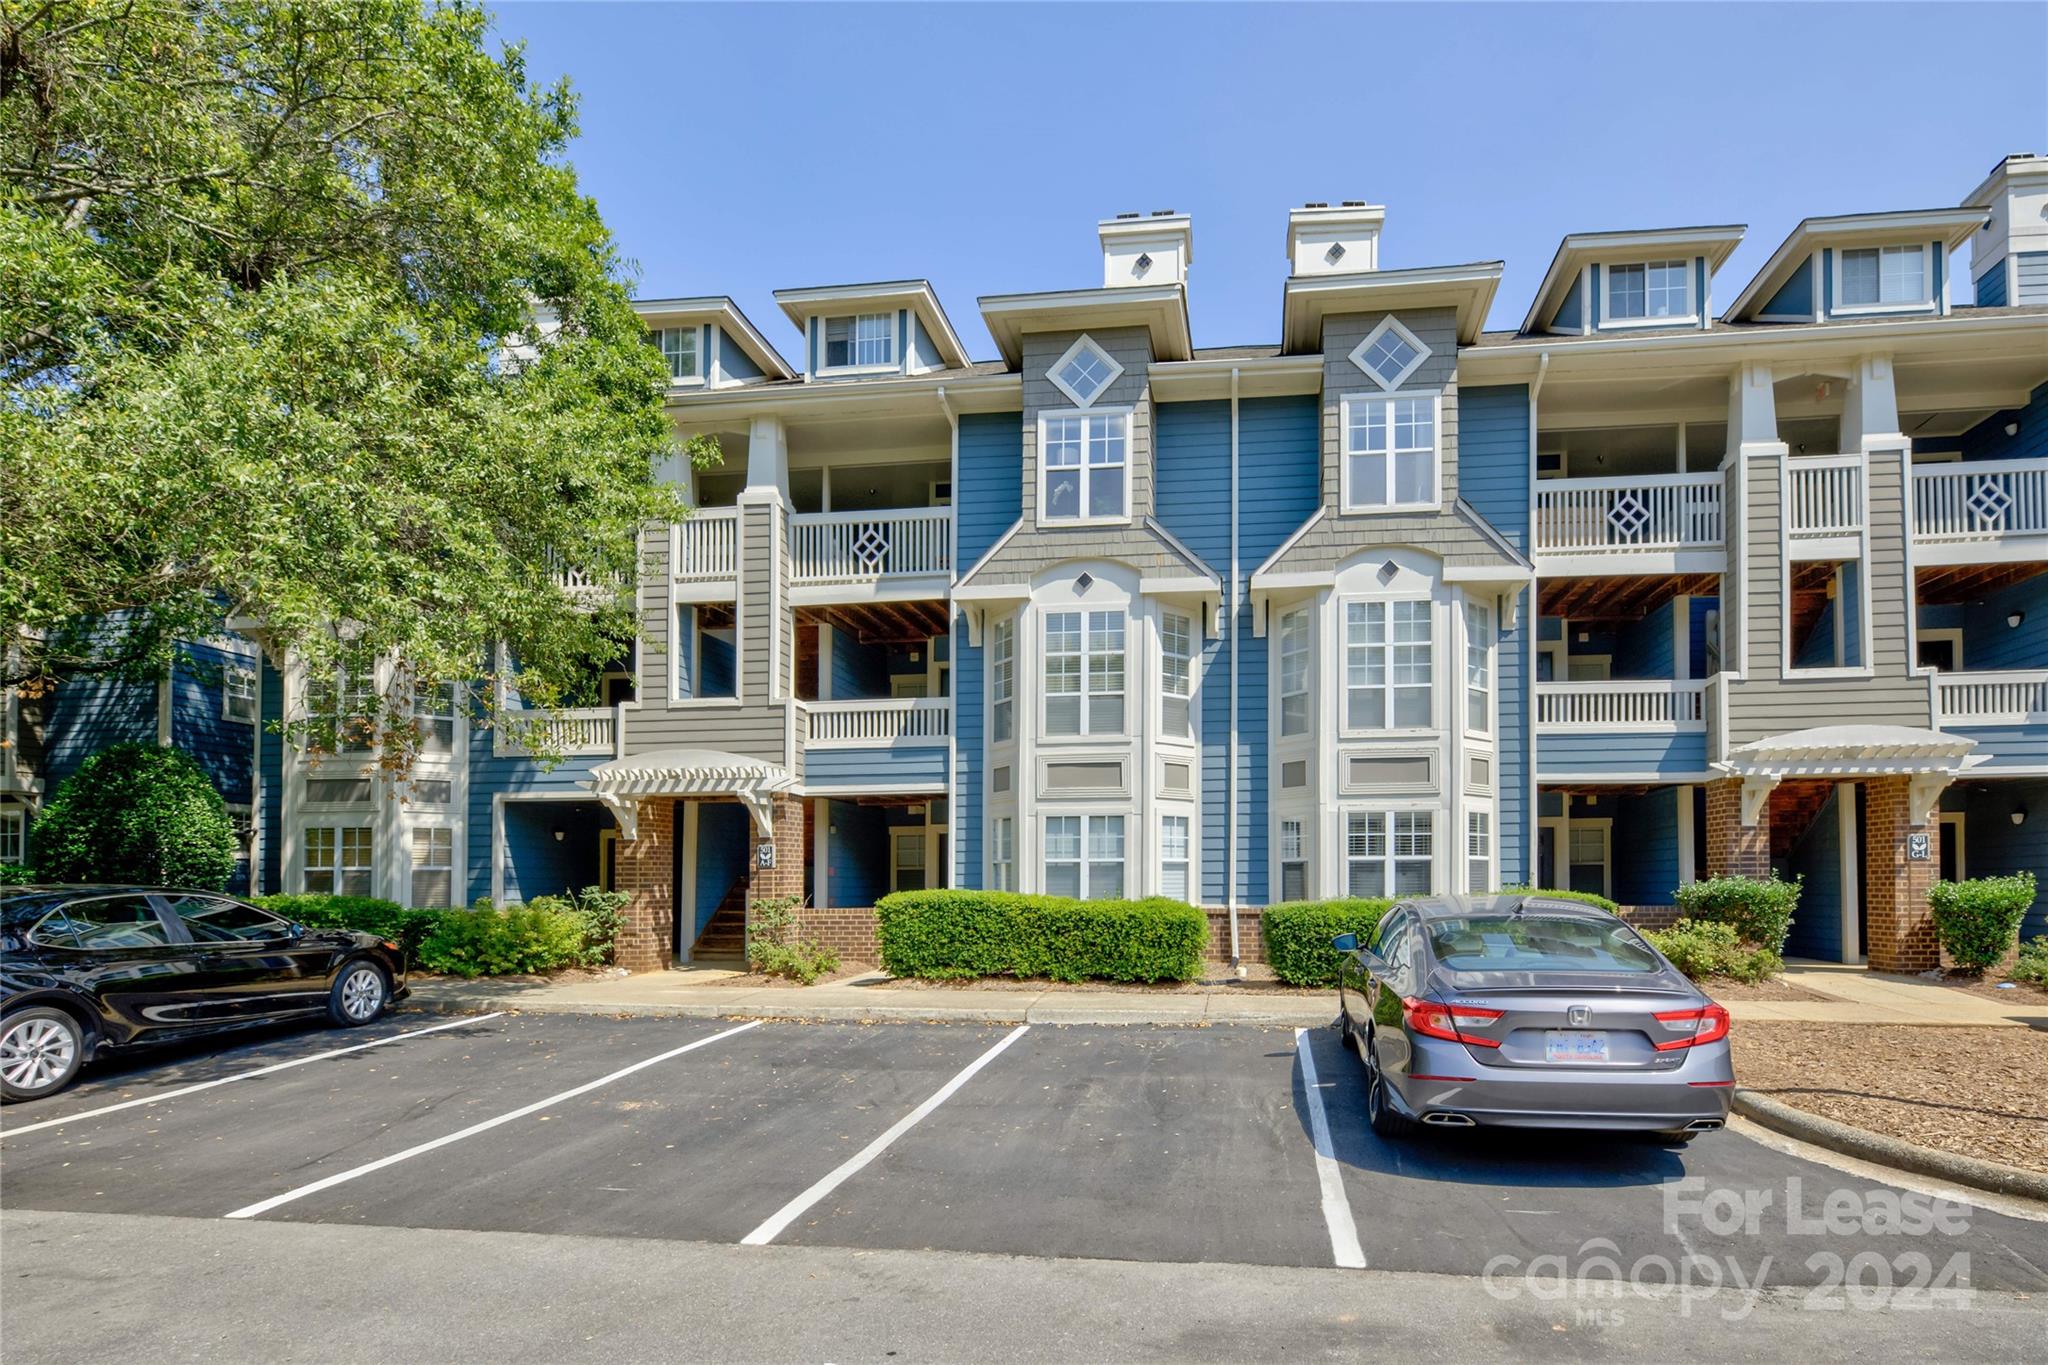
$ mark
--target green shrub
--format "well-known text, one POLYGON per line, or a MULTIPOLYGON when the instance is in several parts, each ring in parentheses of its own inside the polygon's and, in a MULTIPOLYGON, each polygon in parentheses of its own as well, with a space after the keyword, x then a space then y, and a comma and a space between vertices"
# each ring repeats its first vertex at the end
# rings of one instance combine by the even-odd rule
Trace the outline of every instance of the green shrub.
POLYGON ((1677 889, 1675 897, 1682 918, 1697 921, 1713 921, 1732 925, 1743 942, 1769 949, 1774 956, 1782 954, 1801 891, 1800 881, 1784 882, 1774 877, 1762 879, 1737 876, 1723 876, 1690 883, 1677 889))
POLYGON ((796 911, 800 902, 794 898, 762 898, 749 905, 745 949, 749 969, 766 975, 779 976, 808 985, 838 969, 840 960, 836 952, 816 941, 799 937, 796 911))
POLYGON ((882 959, 889 972, 901 977, 956 978, 1006 975, 1067 981, 1094 979, 1147 982, 1191 980, 1200 975, 1208 934, 1207 915, 1191 905, 1163 899, 1136 901, 1082 901, 1059 897, 969 890, 933 890, 890 894, 876 904, 882 959))
POLYGON ((27 866, 9 863, 0 863, 0 885, 28 885, 35 881, 34 873, 27 866))
POLYGON ((136 883, 218 891, 224 889, 234 870, 237 848, 235 829, 222 798, 196 762, 179 750, 126 742, 96 753, 60 785, 36 817, 30 837, 38 876, 47 881, 136 883))
POLYGON ((585 922, 574 913, 539 905, 514 905, 501 910, 482 905, 472 909, 441 912, 433 929, 419 946, 418 961, 426 970, 467 977, 545 972, 580 963, 585 939, 585 922))
POLYGON ((583 926, 583 937, 577 960, 580 965, 591 967, 608 965, 613 961, 617 937, 623 922, 623 912, 630 899, 629 894, 591 886, 563 895, 539 895, 525 902, 527 907, 575 916, 583 926))
POLYGON ((1598 894, 1572 890, 1544 889, 1525 886, 1504 887, 1499 894, 1534 896, 1587 904, 1615 914, 1619 911, 1619 903, 1598 894))
POLYGON ((1978 973, 2002 961, 2017 940, 2019 927, 2036 897, 2036 879, 2030 871, 2012 875, 1973 879, 1958 882, 1938 881, 1930 888, 1929 895, 1937 937, 1943 950, 1959 966, 1978 973))
POLYGON ((1754 985, 1783 971, 1783 961, 1772 949, 1745 943, 1735 925, 1718 921, 1680 919, 1671 929, 1644 931, 1644 935, 1678 970, 1695 981, 1721 976, 1754 985))
POLYGON ((1261 918, 1266 961, 1281 980, 1292 985, 1311 987, 1336 985, 1340 956, 1331 945, 1333 937, 1346 932, 1357 933, 1362 944, 1370 935, 1385 912, 1395 902, 1387 899, 1340 899, 1327 901, 1282 903, 1264 909, 1261 918))
POLYGON ((2016 961, 2009 974, 2011 980, 2048 987, 2048 935, 2034 937, 2020 948, 2016 961))
POLYGON ((399 942, 410 957, 416 958, 421 944, 448 911, 427 909, 406 909, 391 901, 378 898, 307 893, 251 897, 251 903, 281 917, 311 928, 360 930, 399 942))

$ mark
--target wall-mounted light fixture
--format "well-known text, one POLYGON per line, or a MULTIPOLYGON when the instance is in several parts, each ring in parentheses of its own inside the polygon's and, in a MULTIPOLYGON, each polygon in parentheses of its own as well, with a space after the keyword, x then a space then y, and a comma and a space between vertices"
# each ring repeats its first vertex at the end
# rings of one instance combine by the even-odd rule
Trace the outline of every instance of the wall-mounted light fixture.
POLYGON ((562 827, 555 827, 552 832, 554 840, 559 843, 565 840, 566 832, 562 827))
POLYGON ((2006 622, 2009 628, 2018 629, 2023 623, 2025 619, 2025 614, 2023 610, 2015 609, 2007 615, 2006 622))
POLYGON ((2009 438, 2017 436, 2020 430, 2020 423, 2016 420, 2007 423, 2004 428, 2004 432, 2009 438))
POLYGON ((2027 813, 2026 807, 2017 804, 2010 813, 2010 818, 2014 826, 2024 825, 2027 813))

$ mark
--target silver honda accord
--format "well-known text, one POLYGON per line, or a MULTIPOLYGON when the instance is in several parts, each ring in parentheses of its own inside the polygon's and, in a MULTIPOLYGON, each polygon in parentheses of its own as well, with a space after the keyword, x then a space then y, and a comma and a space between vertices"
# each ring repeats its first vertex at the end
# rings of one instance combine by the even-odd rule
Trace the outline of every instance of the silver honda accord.
POLYGON ((1366 1064, 1368 1121, 1381 1137, 1407 1136, 1418 1124, 1439 1127, 1509 1126, 1641 1131, 1682 1142, 1725 1123, 1734 1088, 1727 1010, 1707 997, 1625 922, 1592 906, 1538 896, 1406 899, 1386 912, 1365 945, 1352 934, 1338 935, 1342 1028, 1366 1064))

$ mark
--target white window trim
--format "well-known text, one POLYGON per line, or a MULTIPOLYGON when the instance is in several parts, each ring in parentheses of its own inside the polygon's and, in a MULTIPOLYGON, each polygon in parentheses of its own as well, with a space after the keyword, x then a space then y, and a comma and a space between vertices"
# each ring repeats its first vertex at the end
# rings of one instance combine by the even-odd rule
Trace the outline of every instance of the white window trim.
POLYGON ((1916 311, 1932 312, 1937 310, 1934 288, 1935 269, 1928 243, 1894 242, 1873 247, 1835 248, 1831 254, 1830 272, 1832 281, 1830 316, 1839 316, 1916 311), (1882 253, 1886 248, 1897 249, 1912 247, 1922 256, 1922 294, 1918 299, 1860 304, 1844 303, 1844 262, 1848 250, 1874 250, 1879 252, 1880 293, 1882 288, 1882 253))
POLYGON ((1388 315, 1349 354, 1348 359, 1387 393, 1397 392, 1403 383, 1430 357, 1432 351, 1394 316, 1388 315), (1367 352, 1387 331, 1393 331, 1417 352, 1415 358, 1392 379, 1387 379, 1371 368, 1365 358, 1367 352))
POLYGON ((1494 890, 1492 886, 1471 886, 1471 868, 1476 856, 1471 851, 1472 822, 1475 817, 1483 818, 1486 823, 1485 836, 1487 847, 1484 857, 1488 873, 1486 880, 1491 883, 1499 882, 1499 846, 1497 824, 1493 807, 1488 804, 1475 804, 1466 806, 1464 828, 1462 835, 1459 879, 1466 883, 1467 894, 1482 895, 1494 890))
POLYGON ((1098 343, 1084 333, 1052 365, 1045 374, 1048 380, 1079 409, 1090 409, 1094 401, 1102 397, 1125 372, 1125 368, 1098 343), (1108 376, 1094 394, 1084 397, 1062 378, 1061 373, 1072 360, 1083 351, 1092 351, 1106 363, 1109 369, 1108 376))
POLYGON ((231 663, 226 666, 223 673, 222 706, 222 719, 244 724, 254 724, 258 718, 260 705, 259 681, 256 670, 240 664, 231 663), (232 703, 235 697, 231 684, 236 679, 246 679, 248 684, 249 715, 243 716, 234 714, 232 703))
MULTIPOLYGON (((1172 861, 1185 868, 1185 903, 1200 905, 1202 901, 1200 890, 1201 865, 1197 849, 1198 819, 1193 807, 1165 807, 1158 812, 1156 823, 1156 845, 1154 850, 1152 886, 1157 895, 1169 895, 1166 889, 1166 827, 1169 820, 1185 821, 1186 826, 1185 857, 1172 861)), ((1126 862, 1128 867, 1128 828, 1127 824, 1126 862)))
POLYGON ((1499 633, 1492 624, 1497 612, 1491 604, 1467 600, 1459 605, 1458 616, 1462 646, 1459 681, 1459 710, 1460 722, 1467 736, 1484 741, 1491 741, 1498 729, 1497 694, 1499 689, 1497 640, 1499 633), (1471 620, 1473 611, 1484 615, 1488 637, 1483 646, 1487 677, 1484 689, 1486 729, 1474 730, 1470 722, 1470 703, 1473 690, 1470 680, 1471 620))
MULTIPOLYGON (((1040 412, 1037 430, 1037 494, 1033 517, 1039 527, 1062 528, 1110 525, 1127 525, 1132 522, 1131 501, 1134 470, 1134 407, 1120 406, 1040 412), (1047 427, 1050 419, 1079 418, 1087 422, 1106 419, 1120 419, 1124 424, 1123 499, 1121 513, 1110 516, 1055 517, 1047 515, 1049 477, 1051 470, 1045 460, 1047 427)), ((1082 444, 1081 479, 1079 505, 1084 508, 1089 506, 1092 480, 1087 454, 1089 434, 1084 426, 1082 444)))
POLYGON ((1698 268, 1696 259, 1664 257, 1654 260, 1601 263, 1601 330, 1623 330, 1635 328, 1698 325, 1700 318, 1696 273, 1698 268), (1685 311, 1681 314, 1622 318, 1613 313, 1613 288, 1614 272, 1617 267, 1643 267, 1645 271, 1645 304, 1647 308, 1648 267, 1671 264, 1675 259, 1682 264, 1686 298, 1685 311))
POLYGON ((1341 396, 1339 419, 1339 455, 1342 511, 1346 514, 1390 514, 1440 510, 1442 503, 1443 445, 1441 392, 1392 392, 1377 394, 1366 391, 1359 391, 1341 396), (1387 406, 1388 436, 1388 491, 1390 495, 1395 477, 1395 459, 1393 402, 1400 399, 1427 399, 1432 407, 1431 494, 1426 501, 1413 502, 1360 503, 1352 484, 1350 434, 1352 427, 1350 413, 1354 403, 1375 403, 1387 406))
POLYGON ((1019 730, 1016 679, 1018 664, 1017 618, 1011 617, 991 623, 988 677, 989 697, 989 743, 994 746, 1009 747, 1017 744, 1019 730), (995 721, 997 707, 1008 705, 1008 735, 998 735, 995 721), (1003 664, 1007 664, 1007 687, 1005 681, 1003 664))
POLYGON ((15 845, 12 854, 0 850, 0 861, 20 864, 25 861, 28 847, 29 814, 26 807, 14 803, 0 808, 0 826, 12 831, 5 836, 9 842, 15 845))
MULTIPOLYGON (((1406 738, 1436 734, 1440 728, 1442 680, 1438 644, 1442 633, 1435 597, 1409 594, 1400 596, 1350 595, 1337 600, 1336 673, 1335 691, 1339 735, 1348 738, 1406 738), (1349 609, 1353 604, 1380 604, 1387 608, 1387 641, 1380 647, 1387 650, 1386 712, 1390 723, 1383 727, 1355 727, 1350 724, 1349 641, 1348 623, 1349 609), (1430 629, 1429 656, 1432 676, 1428 686, 1431 719, 1424 725, 1400 726, 1392 724, 1395 685, 1392 680, 1393 607, 1398 604, 1420 602, 1427 606, 1430 629)), ((1463 655, 1457 661, 1457 688, 1459 704, 1464 702, 1463 655)))
POLYGON ((688 327, 663 327, 655 329, 657 350, 669 371, 667 383, 670 388, 702 387, 708 384, 707 346, 704 326, 699 324, 688 327), (676 376, 665 345, 666 333, 686 331, 694 334, 693 356, 696 374, 676 376))
POLYGON ((1276 641, 1271 651, 1274 671, 1272 686, 1275 708, 1272 721, 1272 733, 1276 743, 1296 742, 1314 737, 1317 727, 1317 717, 1313 701, 1315 689, 1315 608, 1312 603, 1283 610, 1274 632, 1276 641), (1288 623, 1298 615, 1303 623, 1303 649, 1302 688, 1297 692, 1287 692, 1286 646, 1288 637, 1288 623), (1285 701, 1296 694, 1303 698, 1303 729, 1291 735, 1285 729, 1285 701))
POLYGON ((1055 819, 1077 819, 1080 826, 1080 882, 1076 899, 1084 900, 1093 899, 1089 871, 1092 861, 1089 855, 1090 821, 1116 818, 1123 822, 1122 888, 1120 899, 1137 899, 1137 893, 1132 880, 1134 833, 1143 817, 1124 809, 1094 809, 1082 807, 1043 810, 1037 818, 1036 866, 1039 891, 1044 894, 1061 894, 1048 891, 1050 859, 1047 823, 1055 819))
POLYGON ((1196 698, 1196 676, 1201 649, 1199 620, 1194 612, 1170 606, 1161 606, 1158 615, 1158 639, 1159 657, 1156 675, 1159 681, 1160 707, 1157 733, 1160 740, 1169 744, 1185 744, 1198 741, 1200 729, 1196 698), (1165 723, 1165 704, 1168 699, 1184 701, 1187 709, 1187 729, 1185 734, 1169 733, 1165 723), (1167 621, 1171 616, 1185 623, 1186 654, 1169 651, 1167 621), (1170 658, 1184 664, 1185 690, 1177 693, 1171 690, 1168 665, 1170 658))
POLYGON ((1313 900, 1317 893, 1317 874, 1313 844, 1316 822, 1305 812, 1294 814, 1276 814, 1271 837, 1275 854, 1271 861, 1271 884, 1268 889, 1270 898, 1277 902, 1285 902, 1285 867, 1290 864, 1299 864, 1302 869, 1301 900, 1313 900), (1295 855, 1291 857, 1286 852, 1286 827, 1290 824, 1295 825, 1301 839, 1295 855))
POLYGON ((461 831, 451 818, 439 818, 411 823, 404 832, 403 856, 407 888, 407 905, 418 906, 422 904, 414 887, 414 879, 420 872, 447 871, 449 875, 449 906, 456 909, 461 907, 460 856, 461 831), (414 839, 420 831, 433 832, 447 831, 449 837, 448 860, 446 864, 420 865, 414 859, 414 839))
MULTIPOLYGON (((1347 803, 1338 810, 1338 846, 1336 851, 1339 875, 1338 885, 1346 897, 1352 896, 1350 870, 1353 859, 1350 853, 1350 825, 1353 818, 1377 815, 1386 819, 1387 853, 1380 859, 1385 873, 1382 895, 1398 899, 1410 896, 1442 894, 1445 826, 1450 822, 1448 812, 1440 804, 1347 803), (1429 889, 1425 892, 1400 892, 1395 889, 1396 863, 1418 861, 1412 858, 1398 859, 1395 855, 1395 816, 1422 815, 1428 817, 1430 826, 1429 889)), ((1461 850, 1463 832, 1460 828, 1455 833, 1461 850)))
POLYGON ((1017 818, 1013 811, 992 815, 990 822, 987 885, 990 889, 1015 893, 1019 889, 1017 879, 1017 818), (999 876, 998 868, 1008 870, 1008 877, 999 876), (1002 836, 1006 830, 1008 834, 1007 851, 1002 836))
MULTIPOLYGON (((1966 669, 1962 628, 1948 627, 1937 628, 1921 627, 1916 632, 1916 644, 1931 641, 1947 641, 1952 643, 1955 671, 1960 672, 1966 669)), ((1913 671, 1922 674, 1935 670, 1920 665, 1916 659, 1913 671)))
POLYGON ((815 318, 818 365, 815 374, 819 376, 843 376, 867 374, 900 373, 904 368, 900 332, 903 326, 899 310, 887 310, 882 312, 858 312, 846 314, 818 314, 815 318), (861 317, 886 317, 890 324, 888 333, 892 359, 886 362, 856 363, 834 366, 826 361, 827 349, 826 324, 835 318, 847 317, 854 326, 849 348, 858 352, 858 327, 861 317))
POLYGON ((1040 674, 1039 741, 1047 747, 1128 738, 1132 732, 1131 694, 1132 672, 1131 649, 1134 617, 1126 605, 1100 608, 1064 604, 1042 609, 1038 615, 1036 637, 1038 670, 1040 674), (1043 685, 1044 669, 1052 653, 1046 643, 1047 622, 1050 615, 1071 613, 1080 616, 1080 675, 1078 730, 1073 733, 1053 733, 1049 724, 1049 706, 1055 694, 1043 685), (1123 685, 1119 692, 1095 694, 1090 691, 1090 663, 1097 655, 1090 645, 1091 615, 1117 615, 1123 618, 1123 643, 1121 649, 1123 685), (1096 695, 1119 697, 1124 722, 1118 730, 1097 732, 1090 729, 1090 697, 1096 695))

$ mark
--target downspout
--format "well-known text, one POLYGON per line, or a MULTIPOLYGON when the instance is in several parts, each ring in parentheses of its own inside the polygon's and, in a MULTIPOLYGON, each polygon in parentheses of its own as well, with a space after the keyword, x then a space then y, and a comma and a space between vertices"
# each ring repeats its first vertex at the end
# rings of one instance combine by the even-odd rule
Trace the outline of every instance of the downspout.
POLYGON ((1239 688, 1237 640, 1238 636, 1240 583, 1239 514, 1239 398, 1240 368, 1233 366, 1231 372, 1230 405, 1230 593, 1226 639, 1229 675, 1228 702, 1230 713, 1227 727, 1226 822, 1226 883, 1231 966, 1242 970, 1242 961, 1239 930, 1238 855, 1239 800, 1238 785, 1239 747, 1239 688))
MULTIPOLYGON (((1540 801, 1534 689, 1536 685, 1536 656, 1540 633, 1540 579, 1532 579, 1529 589, 1531 598, 1525 629, 1524 696, 1524 733, 1527 756, 1527 790, 1523 836, 1524 885, 1539 885, 1540 801)), ((1536 373, 1530 387, 1529 436, 1529 498, 1531 514, 1528 551, 1532 565, 1535 559, 1534 513, 1536 497, 1538 434, 1538 403, 1551 358, 1549 350, 1540 351, 1536 373)), ((1568 859, 1568 849, 1559 855, 1568 859)))
MULTIPOLYGON (((943 386, 939 385, 935 397, 950 427, 950 468, 951 508, 947 532, 948 540, 949 579, 957 578, 958 567, 959 449, 959 420, 943 386)), ((947 885, 958 886, 961 882, 961 869, 957 866, 958 789, 956 728, 949 717, 947 744, 947 800, 945 850, 947 885)), ((951 690, 955 715, 958 709, 959 652, 953 643, 954 609, 949 590, 947 604, 948 664, 953 684, 951 690)))

